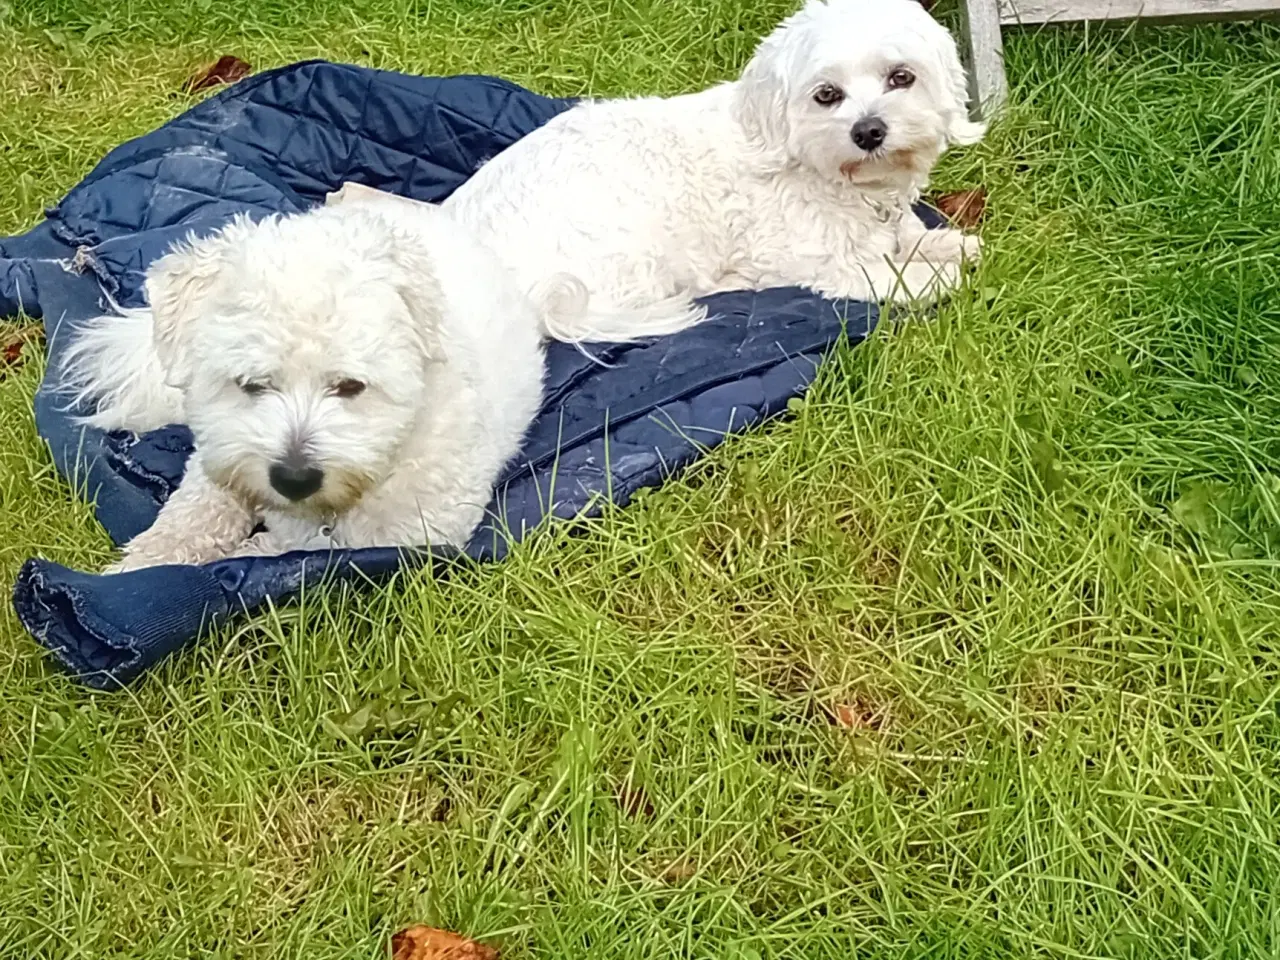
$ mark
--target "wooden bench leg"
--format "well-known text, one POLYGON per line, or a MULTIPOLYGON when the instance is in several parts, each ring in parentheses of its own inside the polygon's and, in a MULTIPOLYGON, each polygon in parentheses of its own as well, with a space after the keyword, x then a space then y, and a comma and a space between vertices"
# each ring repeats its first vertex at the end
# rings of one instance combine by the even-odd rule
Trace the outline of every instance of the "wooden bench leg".
POLYGON ((1004 68, 999 4, 997 0, 964 0, 965 28, 973 80, 973 97, 982 120, 992 118, 1006 103, 1008 94, 1007 81, 1004 68))

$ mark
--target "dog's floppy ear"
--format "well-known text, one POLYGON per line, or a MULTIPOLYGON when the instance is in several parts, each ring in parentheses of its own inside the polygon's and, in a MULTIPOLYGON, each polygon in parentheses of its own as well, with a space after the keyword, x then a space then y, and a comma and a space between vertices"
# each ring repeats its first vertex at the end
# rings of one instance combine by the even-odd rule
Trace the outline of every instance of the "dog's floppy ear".
POLYGON ((784 150, 789 134, 788 107, 798 63, 804 56, 809 40, 807 29, 816 15, 827 7, 826 0, 808 0, 800 10, 786 19, 759 44, 738 80, 734 94, 734 114, 748 136, 757 140, 765 147, 777 151, 784 150))
POLYGON ((397 284, 398 292, 405 303, 414 322, 413 333, 425 362, 434 363, 445 359, 445 349, 440 335, 442 294, 428 259, 420 254, 409 253, 399 256, 406 280, 397 284))
POLYGON ((227 255, 234 245, 243 239, 252 225, 247 217, 239 217, 217 232, 198 238, 191 235, 150 266, 146 274, 145 288, 152 315, 154 347, 171 385, 182 386, 189 382, 192 372, 187 343, 192 320, 199 315, 227 260, 227 255))
POLYGON ((808 58, 816 22, 830 7, 828 0, 806 0, 801 9, 784 20, 759 44, 737 82, 734 97, 734 115, 748 135, 774 151, 784 151, 790 132, 788 109, 799 69, 808 58))
POLYGON ((986 123, 970 121, 965 115, 960 115, 953 120, 949 129, 950 143, 961 145, 976 144, 984 138, 987 128, 986 123))
POLYGON ((370 191, 368 196, 359 196, 359 201, 333 205, 329 209, 340 210, 351 246, 383 266, 387 271, 386 278, 406 308, 412 321, 411 331, 424 363, 429 364, 445 359, 444 347, 440 333, 444 300, 433 259, 425 252, 422 237, 416 236, 412 224, 421 212, 412 209, 414 202, 398 196, 370 191))
POLYGON ((969 113, 969 79, 952 36, 944 30, 945 37, 944 48, 940 51, 941 73, 946 95, 950 101, 951 113, 947 129, 947 139, 950 144, 964 145, 978 143, 985 136, 987 124, 970 120, 969 113))
POLYGON ((443 294, 436 276, 436 266, 421 248, 421 241, 410 232, 400 229, 386 220, 375 216, 387 232, 390 246, 389 256, 395 268, 393 282, 398 294, 405 304, 413 322, 412 331, 425 363, 435 363, 445 359, 445 347, 440 335, 443 304, 443 294))
POLYGON ((789 124, 787 118, 787 104, 790 94, 788 78, 785 68, 784 38, 776 32, 762 42, 743 71, 734 93, 736 118, 748 136, 759 141, 768 148, 779 149, 785 145, 789 134, 789 124))

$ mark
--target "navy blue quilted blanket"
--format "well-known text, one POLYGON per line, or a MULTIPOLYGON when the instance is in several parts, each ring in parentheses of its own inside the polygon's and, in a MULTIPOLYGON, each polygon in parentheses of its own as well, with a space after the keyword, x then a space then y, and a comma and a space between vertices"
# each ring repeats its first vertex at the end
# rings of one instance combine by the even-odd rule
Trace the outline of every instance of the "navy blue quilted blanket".
MULTIPOLYGON (((105 310, 104 292, 126 307, 140 305, 145 267, 182 234, 211 231, 238 212, 300 211, 349 180, 422 200, 440 201, 497 152, 571 105, 490 77, 426 78, 313 60, 257 75, 192 108, 172 122, 113 151, 26 235, 0 240, 0 315, 25 314, 44 320, 52 367, 79 323, 105 310)), ((858 343, 878 317, 874 305, 830 302, 798 289, 722 294, 709 299, 711 320, 679 335, 628 345, 599 345, 592 351, 609 365, 594 363, 573 347, 557 344, 550 349, 547 400, 521 454, 501 480, 487 521, 464 554, 473 561, 494 560, 546 518, 591 515, 608 498, 623 504, 640 488, 656 485, 726 438, 777 413, 806 388, 824 351, 843 334, 858 343)), ((410 563, 461 561, 423 552, 371 549, 228 560, 201 567, 168 566, 109 576, 78 572, 40 557, 26 562, 14 588, 14 605, 24 626, 65 668, 91 687, 108 688, 127 683, 213 625, 292 595, 324 578, 374 580, 410 563)), ((35 397, 35 421, 61 473, 96 504, 96 515, 117 544, 147 528, 181 478, 192 437, 178 424, 139 437, 80 428, 47 383, 35 397)))

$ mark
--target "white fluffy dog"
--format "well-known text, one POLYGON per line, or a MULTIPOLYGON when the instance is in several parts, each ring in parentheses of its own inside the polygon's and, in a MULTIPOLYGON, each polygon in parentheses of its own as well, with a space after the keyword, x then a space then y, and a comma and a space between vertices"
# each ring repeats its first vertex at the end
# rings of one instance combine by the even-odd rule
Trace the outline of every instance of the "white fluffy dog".
POLYGON ((829 296, 870 300, 934 298, 959 284, 962 261, 979 256, 979 240, 952 229, 928 231, 911 210, 939 156, 953 143, 976 143, 985 129, 968 118, 966 79, 952 36, 914 0, 811 0, 761 43, 739 80, 690 95, 583 103, 570 109, 498 154, 445 201, 444 207, 500 255, 528 291, 558 271, 581 277, 591 295, 593 311, 567 317, 552 333, 564 340, 617 339, 672 332, 700 319, 687 299, 729 289, 802 285, 829 296), (676 309, 636 314, 618 311, 671 303, 677 297, 676 309))
POLYGON ((92 320, 71 347, 63 382, 99 404, 88 421, 103 428, 142 431, 175 421, 190 424, 196 447, 181 485, 165 504, 153 526, 128 544, 118 570, 164 563, 204 563, 233 555, 281 553, 292 549, 465 544, 482 518, 500 470, 515 454, 540 402, 544 372, 540 313, 491 252, 470 238, 439 208, 406 209, 393 203, 318 209, 255 223, 242 219, 203 239, 190 241, 152 264, 145 281, 150 308, 92 320))

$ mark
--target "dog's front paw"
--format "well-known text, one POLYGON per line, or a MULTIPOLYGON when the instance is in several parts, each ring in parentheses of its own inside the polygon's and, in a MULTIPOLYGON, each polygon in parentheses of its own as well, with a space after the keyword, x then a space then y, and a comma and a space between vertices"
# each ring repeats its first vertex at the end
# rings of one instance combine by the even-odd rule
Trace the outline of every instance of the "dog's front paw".
POLYGON ((977 235, 961 233, 961 239, 960 252, 961 260, 975 266, 981 262, 984 245, 982 239, 977 235))
POLYGON ((966 262, 973 264, 980 262, 983 244, 980 237, 951 228, 927 231, 908 254, 906 262, 922 262, 941 265, 946 264, 959 264, 966 262))
POLYGON ((943 263, 939 264, 915 261, 903 265, 895 274, 876 283, 877 299, 900 303, 915 303, 932 301, 944 297, 960 285, 961 279, 960 266, 955 263, 943 263))

